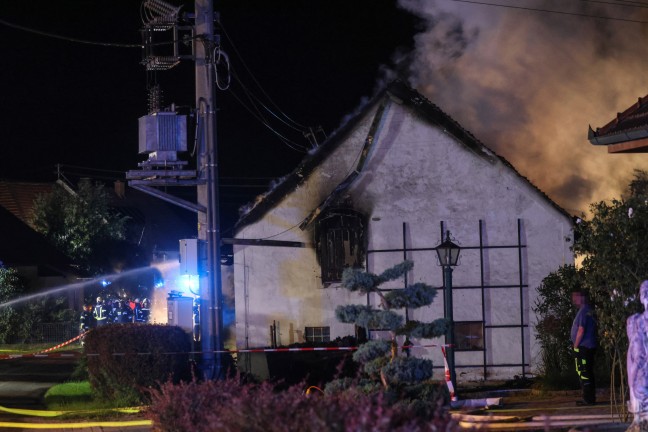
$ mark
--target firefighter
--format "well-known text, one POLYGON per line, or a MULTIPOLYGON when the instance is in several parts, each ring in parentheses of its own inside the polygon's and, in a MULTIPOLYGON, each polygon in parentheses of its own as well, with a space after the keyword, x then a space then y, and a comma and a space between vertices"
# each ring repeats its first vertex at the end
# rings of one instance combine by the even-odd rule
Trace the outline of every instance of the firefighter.
POLYGON ((134 322, 139 323, 145 322, 143 320, 142 310, 142 306, 141 302, 139 298, 135 298, 134 315, 134 322))
POLYGON ((108 311, 105 306, 103 299, 101 297, 97 297, 96 304, 94 310, 93 315, 96 321, 96 326, 99 327, 104 325, 108 323, 108 311))
POLYGON ((122 300, 118 300, 115 307, 111 312, 111 322, 116 323, 127 323, 132 322, 131 311, 130 307, 125 304, 122 300))
POLYGON ((146 323, 148 323, 150 318, 150 305, 151 307, 150 301, 147 297, 142 300, 141 307, 141 322, 146 323))
MULTIPOLYGON (((96 321, 93 314, 93 310, 92 306, 88 304, 84 306, 83 310, 80 317, 80 335, 82 335, 90 330, 95 327, 96 321)), ((84 344, 83 335, 80 339, 80 343, 83 345, 84 344)))

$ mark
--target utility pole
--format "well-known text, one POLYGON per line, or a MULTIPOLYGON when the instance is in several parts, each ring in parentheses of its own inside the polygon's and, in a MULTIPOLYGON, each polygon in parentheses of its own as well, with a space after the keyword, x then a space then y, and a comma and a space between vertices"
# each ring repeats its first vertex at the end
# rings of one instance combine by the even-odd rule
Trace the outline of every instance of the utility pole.
POLYGON ((202 125, 202 143, 198 157, 198 174, 200 181, 197 187, 197 203, 205 207, 207 212, 198 212, 198 238, 205 241, 207 252, 207 265, 206 274, 201 275, 200 284, 201 339, 203 355, 202 368, 205 379, 221 378, 223 366, 220 353, 223 349, 222 332, 222 287, 220 263, 220 246, 221 240, 219 210, 219 176, 216 130, 216 104, 214 91, 215 69, 214 50, 220 45, 214 34, 214 21, 213 0, 195 0, 195 35, 196 39, 195 52, 195 90, 197 114, 202 125))
POLYGON ((214 20, 213 0, 195 0, 194 17, 193 28, 179 24, 181 8, 161 0, 145 0, 143 6, 147 13, 143 36, 144 57, 142 62, 149 71, 170 70, 185 58, 195 61, 195 113, 198 142, 196 171, 184 169, 185 161, 177 160, 177 152, 186 150, 186 116, 177 115, 173 104, 169 110, 159 107, 159 94, 155 93, 149 98, 155 102, 151 104, 149 115, 140 118, 140 154, 148 154, 150 159, 139 164, 142 169, 128 171, 129 186, 197 213, 198 257, 203 266, 198 269, 200 302, 200 324, 202 359, 201 368, 205 379, 219 379, 223 377, 223 307, 220 250, 221 239, 219 210, 219 179, 216 131, 216 105, 214 88, 216 77, 216 53, 220 52, 220 41, 214 33, 214 20), (197 188, 197 203, 188 202, 156 187, 187 186, 197 188), (172 30, 173 40, 167 43, 156 43, 154 36, 172 30), (192 42, 193 50, 191 55, 181 54, 181 40, 192 42), (172 45, 172 52, 161 56, 155 51, 172 45), (183 39, 178 34, 191 29, 191 36, 183 39))

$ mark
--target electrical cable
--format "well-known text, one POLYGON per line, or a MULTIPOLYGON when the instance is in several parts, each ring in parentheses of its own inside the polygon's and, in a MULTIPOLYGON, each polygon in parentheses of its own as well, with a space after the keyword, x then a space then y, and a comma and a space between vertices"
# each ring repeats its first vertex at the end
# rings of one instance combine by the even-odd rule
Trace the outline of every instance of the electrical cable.
POLYGON ((250 114, 281 139, 281 141, 285 144, 290 148, 296 151, 303 153, 307 153, 307 148, 290 140, 274 129, 273 130, 272 126, 261 117, 253 112, 253 110, 248 106, 245 103, 231 88, 230 92, 235 99, 247 110, 251 113, 250 114))
POLYGON ((602 0, 578 0, 582 2, 593 3, 606 4, 610 5, 627 7, 640 8, 648 8, 648 4, 643 3, 635 4, 622 3, 618 2, 602 0))
POLYGON ((278 111, 289 121, 293 123, 293 124, 302 128, 302 130, 308 130, 308 127, 294 120, 284 112, 280 108, 265 91, 252 72, 246 63, 242 56, 236 47, 232 39, 220 21, 219 23, 221 28, 224 34, 229 41, 232 46, 233 50, 240 60, 242 64, 258 87, 263 94, 278 111))
MULTIPOLYGON (((49 32, 39 30, 13 23, 2 19, 0 19, 0 24, 11 28, 42 36, 65 41, 95 46, 123 48, 135 48, 142 49, 146 46, 141 43, 137 44, 130 44, 107 42, 93 41, 82 39, 65 36, 49 32)), ((164 42, 159 42, 147 44, 149 46, 157 46, 172 45, 181 42, 186 42, 186 40, 176 40, 164 42)), ((192 39, 196 39, 194 36, 192 39)))
POLYGON ((136 48, 143 49, 143 44, 129 44, 115 43, 91 41, 59 35, 53 33, 42 31, 16 24, 0 19, 0 24, 9 27, 43 36, 66 41, 91 45, 110 47, 129 48, 136 48))
MULTIPOLYGON (((287 122, 281 118, 273 111, 259 99, 252 94, 254 93, 249 92, 251 96, 255 98, 256 102, 275 118, 294 130, 303 133, 308 132, 308 129, 304 129, 295 126, 287 122)), ((234 71, 232 71, 232 75, 239 84, 243 88, 247 90, 247 88, 234 71)))
POLYGON ((487 2, 474 0, 443 0, 459 3, 463 3, 487 6, 507 8, 513 9, 557 14, 570 16, 574 16, 606 20, 617 21, 641 24, 648 24, 648 21, 613 17, 610 17, 573 12, 544 9, 528 7, 508 5, 487 2))
POLYGON ((218 52, 218 57, 215 59, 213 59, 215 79, 215 82, 218 89, 222 91, 225 91, 229 89, 231 81, 231 77, 229 56, 218 47, 215 47, 212 55, 212 59, 215 55, 216 51, 218 52), (225 59, 227 78, 227 83, 223 86, 219 81, 218 65, 221 61, 221 57, 225 59))

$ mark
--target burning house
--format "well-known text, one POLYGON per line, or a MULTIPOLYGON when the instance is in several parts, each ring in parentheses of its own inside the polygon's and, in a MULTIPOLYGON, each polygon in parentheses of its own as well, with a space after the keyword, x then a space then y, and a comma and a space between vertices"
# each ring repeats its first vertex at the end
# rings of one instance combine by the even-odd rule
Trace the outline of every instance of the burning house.
MULTIPOLYGON (((458 380, 505 378, 530 374, 538 367, 540 349, 535 336, 536 317, 533 310, 541 280, 561 265, 574 263, 570 240, 573 218, 499 156, 421 94, 398 81, 386 87, 324 143, 305 158, 299 166, 279 184, 260 198, 238 221, 234 242, 234 284, 236 304, 236 339, 238 349, 306 342, 320 343, 357 333, 353 325, 340 323, 335 316, 336 306, 350 304, 378 305, 378 298, 348 291, 339 285, 344 267, 360 267, 377 274, 405 259, 414 261, 414 268, 399 282, 384 288, 397 289, 420 281, 440 288, 433 305, 408 312, 406 319, 427 322, 444 316, 444 280, 435 249, 450 231, 453 241, 461 247, 460 263, 454 270, 452 289, 456 371, 458 380)), ((411 355, 431 358, 436 367, 443 367, 442 340, 415 340, 411 355)), ((242 367, 261 374, 262 362, 242 362, 242 367)), ((366 329, 369 338, 387 337, 381 329, 366 329)))

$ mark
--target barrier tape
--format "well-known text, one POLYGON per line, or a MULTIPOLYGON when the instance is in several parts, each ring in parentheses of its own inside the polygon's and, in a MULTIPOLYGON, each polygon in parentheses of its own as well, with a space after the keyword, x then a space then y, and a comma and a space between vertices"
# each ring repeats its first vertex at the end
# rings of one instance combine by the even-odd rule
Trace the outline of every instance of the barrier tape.
POLYGON ((60 348, 70 344, 82 338, 85 334, 86 333, 83 333, 67 341, 53 347, 40 351, 35 354, 41 354, 53 351, 60 348))
MULTIPOLYGON (((284 348, 272 348, 217 350, 207 352, 215 354, 224 353, 228 353, 232 354, 237 353, 284 352, 317 351, 355 351, 360 347, 306 347, 284 348)), ((62 353, 46 354, 50 352, 68 345, 84 336, 85 333, 53 347, 33 353, 19 354, 0 354, 0 359, 12 359, 30 357, 35 357, 39 358, 48 357, 77 357, 81 355, 80 353, 62 353)), ((160 353, 146 352, 124 353, 111 353, 115 356, 136 355, 150 355, 155 354, 160 355, 193 354, 202 354, 206 352, 202 351, 192 351, 190 352, 166 352, 160 353)), ((449 347, 452 345, 444 345, 431 344, 427 345, 405 345, 397 347, 403 349, 441 347, 445 360, 445 347, 449 347)), ((86 353, 87 356, 97 356, 100 354, 92 353, 86 353)))
POLYGON ((451 401, 457 401, 458 399, 454 390, 454 387, 451 379, 451 375, 449 367, 447 360, 446 349, 446 345, 440 347, 443 353, 444 365, 444 369, 446 384, 448 388, 450 395, 451 401))

